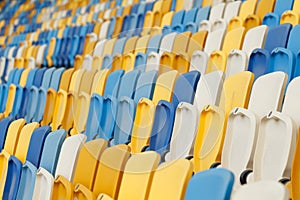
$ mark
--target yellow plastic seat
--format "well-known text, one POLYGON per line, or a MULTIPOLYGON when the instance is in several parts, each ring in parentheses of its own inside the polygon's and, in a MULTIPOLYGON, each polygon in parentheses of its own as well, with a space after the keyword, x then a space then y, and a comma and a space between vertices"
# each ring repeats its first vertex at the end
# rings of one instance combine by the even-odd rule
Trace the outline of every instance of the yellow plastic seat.
POLYGON ((39 127, 39 125, 37 122, 33 122, 28 124, 27 124, 23 127, 18 139, 16 148, 15 153, 14 155, 24 164, 26 160, 27 153, 30 141, 33 131, 39 127))
POLYGON ((81 83, 79 87, 79 90, 77 94, 75 93, 71 94, 74 102, 74 114, 73 118, 74 122, 73 127, 70 133, 72 135, 83 132, 85 129, 86 122, 88 114, 90 103, 91 87, 92 89, 93 80, 96 73, 96 71, 91 70, 93 71, 86 71, 82 76, 81 83))
POLYGON ((150 11, 148 11, 145 15, 143 29, 141 33, 141 36, 144 36, 148 34, 153 26, 154 13, 150 11))
POLYGON ((188 46, 190 38, 191 38, 192 34, 191 32, 183 32, 185 33, 177 34, 174 41, 173 48, 172 52, 176 54, 183 54, 187 53, 188 46))
POLYGON ((177 71, 176 70, 172 70, 162 74, 158 77, 153 95, 153 102, 156 106, 160 100, 165 100, 170 102, 172 99, 173 93, 173 89, 178 76, 179 75, 177 71))
POLYGON ((162 28, 162 27, 171 25, 173 16, 174 15, 174 11, 169 11, 171 12, 168 12, 163 15, 160 27, 162 28))
POLYGON ((105 150, 102 155, 100 159, 100 162, 98 166, 94 184, 94 185, 92 190, 96 197, 97 196, 102 193, 108 195, 114 199, 118 199, 119 189, 120 185, 126 163, 130 155, 130 150, 129 146, 125 145, 116 145, 105 150))
POLYGON ((118 16, 117 18, 116 16, 116 21, 113 34, 112 37, 114 38, 118 38, 119 35, 122 29, 122 26, 124 17, 122 16, 118 16))
POLYGON ((110 70, 108 69, 104 69, 99 71, 95 74, 94 79, 91 90, 91 94, 96 93, 102 96, 103 96, 106 82, 108 76, 110 72, 110 70))
POLYGON ((184 9, 185 0, 177 0, 176 2, 175 11, 177 12, 184 9))
POLYGON ((96 198, 96 196, 92 193, 93 192, 89 190, 85 187, 83 185, 77 184, 75 187, 74 191, 73 192, 73 198, 79 200, 95 200, 96 198))
POLYGON ((243 2, 240 8, 239 14, 240 15, 231 19, 228 25, 228 31, 232 30, 239 27, 242 27, 244 23, 244 20, 248 17, 246 16, 253 15, 255 13, 257 2, 257 0, 250 0, 243 2))
POLYGON ((12 112, 13 106, 15 100, 16 90, 16 85, 12 84, 9 87, 8 95, 5 108, 3 115, 4 113, 4 117, 8 117, 11 112, 12 112))
POLYGON ((261 0, 258 4, 256 12, 256 14, 252 14, 247 17, 244 21, 244 27, 248 30, 254 27, 261 25, 263 19, 266 14, 270 12, 274 12, 273 11, 275 5, 275 1, 277 0, 261 0))
POLYGON ((141 152, 142 148, 147 145, 149 144, 149 139, 151 134, 153 122, 154 122, 155 107, 154 103, 150 100, 146 98, 141 98, 137 104, 136 113, 132 130, 131 141, 132 142, 128 145, 131 147, 131 152, 133 153, 137 153, 141 152))
POLYGON ((227 60, 227 57, 231 50, 236 49, 240 50, 242 47, 245 34, 245 29, 246 28, 242 27, 241 28, 237 28, 230 31, 226 34, 223 44, 222 51, 214 51, 210 56, 209 62, 208 64, 206 73, 209 73, 213 71, 220 70, 224 72, 225 72, 227 60))
POLYGON ((146 49, 148 45, 149 40, 151 36, 152 35, 146 35, 144 36, 143 36, 138 39, 136 44, 135 53, 141 52, 142 53, 146 53, 146 49))
POLYGON ((194 51, 198 50, 202 50, 205 44, 208 32, 206 31, 200 31, 196 33, 195 33, 191 36, 187 51, 189 57, 191 58, 194 51))
POLYGON ((192 175, 193 167, 192 163, 190 161, 183 159, 178 160, 164 163, 160 165, 154 173, 149 195, 148 200, 156 200, 160 199, 169 200, 184 199, 184 197, 188 182, 192 175))
POLYGON ((194 164, 194 172, 202 171, 210 168, 211 164, 217 161, 218 154, 221 144, 225 118, 223 110, 213 105, 209 105, 201 111, 197 135, 195 140, 194 151, 194 156, 193 160, 194 164))
POLYGON ((135 36, 136 37, 132 37, 127 40, 124 47, 123 54, 133 53, 135 49, 137 41, 138 41, 139 37, 135 36))
MULTIPOLYGON (((23 131, 24 126, 25 124, 25 120, 23 119, 18 119, 20 120, 16 120, 11 123, 8 129, 5 143, 4 148, 1 152, 0 155, 0 198, 2 199, 3 192, 6 180, 6 176, 8 167, 8 161, 10 157, 10 155, 15 155, 16 150, 19 137, 23 131)), ((26 130, 25 128, 24 131, 26 130)))
POLYGON ((118 199, 120 200, 135 199, 146 199, 148 194, 155 169, 158 167, 160 161, 160 157, 158 153, 151 151, 146 152, 137 154, 133 154, 129 159, 125 167, 123 177, 121 183, 118 199))
POLYGON ((112 55, 113 50, 115 43, 117 39, 118 38, 114 38, 109 40, 105 43, 105 44, 102 55, 104 55, 104 56, 108 54, 111 55, 112 55))
POLYGON ((114 200, 112 198, 105 194, 100 194, 97 198, 97 200, 114 200))
POLYGON ((122 61, 123 61, 122 64, 122 69, 126 71, 124 72, 128 72, 134 70, 135 60, 135 55, 132 53, 128 53, 124 55, 122 61))
POLYGON ((209 6, 211 6, 213 2, 213 0, 203 0, 202 5, 202 7, 209 6))
MULTIPOLYGON (((99 160, 101 156, 107 145, 107 141, 100 139, 96 139, 85 143, 81 149, 79 154, 75 172, 74 177, 74 184, 72 183, 62 176, 58 176, 55 181, 53 190, 52 199, 56 199, 60 197, 73 197, 73 187, 76 194, 80 196, 81 187, 82 188, 86 187, 89 191, 93 188, 95 174, 98 166, 99 160), (75 183, 75 189, 73 186, 75 183)), ((86 189, 82 189, 83 193, 86 189)))
POLYGON ((297 26, 295 25, 299 24, 300 20, 300 1, 298 0, 296 0, 294 1, 293 10, 291 10, 287 11, 282 14, 280 22, 281 24, 288 23, 292 24, 293 26, 297 26))

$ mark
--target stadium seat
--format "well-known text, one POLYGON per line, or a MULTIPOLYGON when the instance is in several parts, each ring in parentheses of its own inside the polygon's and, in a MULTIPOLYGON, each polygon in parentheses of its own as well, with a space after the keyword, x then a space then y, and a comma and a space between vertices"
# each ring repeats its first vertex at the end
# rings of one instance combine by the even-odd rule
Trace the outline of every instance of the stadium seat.
POLYGON ((192 164, 187 160, 183 159, 179 159, 179 160, 168 162, 163 163, 155 170, 152 181, 148 198, 150 200, 161 198, 166 199, 183 199, 184 197, 188 181, 192 175, 192 164), (168 187, 164 186, 168 185, 168 187))
POLYGON ((288 23, 292 24, 293 26, 297 26, 295 25, 299 24, 299 12, 300 14, 299 5, 300 7, 299 2, 300 1, 294 0, 293 8, 292 10, 288 10, 284 12, 281 16, 280 22, 281 24, 288 23))
POLYGON ((121 183, 119 192, 118 199, 142 199, 147 198, 148 193, 151 183, 154 171, 158 166, 160 160, 160 156, 156 153, 151 151, 146 152, 132 155, 128 160, 125 167, 124 172, 121 183))
POLYGON ((191 200, 196 199, 200 196, 203 198, 213 200, 220 200, 218 199, 226 200, 230 200, 231 198, 231 193, 234 181, 234 177, 233 174, 229 171, 225 169, 213 169, 211 170, 203 171, 195 174, 191 179, 188 184, 187 191, 185 197, 186 200, 191 200))
POLYGON ((248 200, 252 199, 263 200, 288 200, 289 198, 289 193, 287 189, 281 184, 277 182, 269 181, 258 181, 260 182, 253 183, 243 186, 234 194, 232 199, 235 200, 248 200))
POLYGON ((168 151, 165 151, 162 158, 163 160, 168 161, 175 160, 180 158, 184 158, 191 155, 191 151, 195 136, 197 131, 198 125, 198 110, 196 106, 185 102, 180 102, 177 107, 175 118, 174 125, 169 148, 168 151))

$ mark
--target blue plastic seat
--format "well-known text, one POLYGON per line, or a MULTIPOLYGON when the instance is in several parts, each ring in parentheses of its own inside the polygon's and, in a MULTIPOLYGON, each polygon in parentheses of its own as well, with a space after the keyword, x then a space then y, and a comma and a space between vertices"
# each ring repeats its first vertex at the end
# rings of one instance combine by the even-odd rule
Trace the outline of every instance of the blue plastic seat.
POLYGON ((149 147, 143 149, 155 151, 161 155, 168 150, 173 128, 173 126, 175 115, 175 109, 173 104, 164 100, 160 100, 162 101, 159 101, 156 107, 154 120, 152 128, 149 147))
POLYGON ((125 15, 127 16, 124 16, 122 27, 122 29, 119 35, 119 38, 122 38, 127 36, 127 32, 129 31, 130 27, 131 23, 130 25, 131 19, 130 21, 131 17, 130 15, 125 15))
POLYGON ((44 143, 47 137, 51 130, 52 129, 48 126, 43 126, 34 130, 31 137, 28 149, 26 160, 33 164, 36 168, 38 168, 40 163, 40 160, 41 158, 44 145, 44 143))
POLYGON ((138 24, 138 15, 134 14, 131 14, 129 17, 129 27, 127 31, 125 36, 128 37, 132 37, 134 34, 135 30, 139 28, 138 25, 142 26, 144 24, 140 25, 142 24, 138 24))
POLYGON ((105 88, 104 93, 104 97, 109 96, 111 96, 117 98, 118 96, 119 89, 122 76, 124 75, 124 70, 117 70, 111 73, 110 74, 107 79, 105 88))
POLYGON ((186 102, 192 104, 193 104, 196 90, 200 77, 200 73, 197 71, 190 71, 192 72, 188 72, 181 75, 177 78, 175 86, 173 95, 172 102, 175 108, 177 108, 178 104, 181 102, 186 102))
POLYGON ((141 98, 145 98, 152 99, 156 81, 157 77, 157 71, 153 70, 151 71, 142 73, 140 76, 138 81, 136 87, 134 98, 135 103, 137 104, 141 98))
POLYGON ((263 22, 264 25, 268 25, 269 27, 278 25, 280 21, 280 18, 283 13, 288 10, 292 10, 294 2, 294 0, 277 0, 275 5, 274 12, 271 13, 267 13, 264 17, 263 22))
POLYGON ((172 19, 171 26, 164 26, 163 29, 163 34, 165 35, 171 32, 173 31, 171 30, 174 30, 178 32, 182 32, 183 30, 183 21, 185 16, 185 12, 186 11, 182 10, 180 11, 179 11, 175 13, 174 14, 172 19))
POLYGON ((202 6, 203 0, 197 0, 199 1, 194 1, 193 7, 196 8, 201 8, 202 6))
POLYGON ((3 193, 2 198, 8 200, 12 200, 16 199, 18 189, 21 176, 22 164, 16 157, 12 156, 11 155, 8 161, 8 168, 5 185, 3 193))
POLYGON ((200 22, 204 20, 208 20, 209 16, 210 16, 210 12, 211 8, 210 6, 205 6, 207 7, 204 7, 200 9, 198 9, 198 10, 195 21, 196 25, 199 26, 200 22))
POLYGON ((118 94, 118 99, 119 99, 124 96, 126 96, 130 98, 133 98, 135 91, 137 82, 140 75, 140 71, 138 70, 135 70, 128 72, 124 75, 123 76, 120 83, 120 86, 118 94))
POLYGON ((44 143, 44 145, 42 155, 40 161, 40 167, 44 168, 45 169, 53 175, 55 174, 56 167, 61 148, 62 144, 66 137, 66 133, 67 134, 65 130, 61 129, 53 132, 49 134, 48 135, 44 143))
POLYGON ((146 54, 142 53, 143 52, 138 52, 136 55, 135 59, 134 68, 134 69, 139 70, 142 72, 144 72, 146 67, 146 60, 147 62, 146 54))
POLYGON ((17 194, 17 199, 32 199, 34 188, 37 169, 33 164, 28 161, 25 161, 24 165, 22 167, 21 171, 21 175, 18 189, 17 194))
POLYGON ((148 45, 148 49, 147 47, 146 53, 147 55, 151 52, 158 52, 162 38, 163 35, 162 34, 158 34, 153 36, 149 39, 148 45))
POLYGON ((248 70, 255 74, 255 79, 267 73, 269 69, 270 61, 270 54, 267 50, 263 49, 255 49, 251 54, 248 66, 248 70))
POLYGON ((292 28, 292 25, 290 24, 283 24, 273 27, 269 28, 266 39, 264 49, 265 49, 271 53, 275 48, 281 47, 285 48, 287 45, 289 39, 289 35, 292 28))
POLYGON ((137 15, 136 24, 136 28, 133 32, 134 37, 135 36, 139 36, 141 33, 143 29, 145 15, 142 13, 137 15))
POLYGON ((127 39, 128 38, 124 37, 119 39, 115 42, 114 48, 112 54, 112 55, 119 54, 123 54, 124 47, 127 40, 127 39))
POLYGON ((105 55, 103 58, 102 65, 101 69, 111 69, 111 67, 113 59, 112 55, 105 55))
POLYGON ((101 118, 101 113, 103 105, 103 99, 100 95, 96 94, 93 94, 90 101, 90 105, 89 110, 86 127, 86 131, 84 133, 87 137, 87 141, 94 140, 99 132, 99 128, 100 128, 99 122, 101 118))
POLYGON ((114 31, 116 22, 116 18, 114 17, 113 16, 110 20, 110 22, 107 34, 107 39, 111 39, 112 36, 114 31))
POLYGON ((103 104, 101 112, 100 110, 101 116, 99 123, 99 132, 97 133, 96 138, 102 138, 108 141, 112 139, 113 137, 113 132, 115 124, 117 108, 117 100, 115 97, 108 95, 105 96, 100 98, 103 98, 103 104))
POLYGON ((7 131, 9 127, 9 126, 13 120, 13 117, 7 117, 3 119, 0 122, 0 131, 1 129, 0 136, 0 149, 2 150, 4 147, 7 131))
POLYGON ((211 200, 230 200, 232 189, 234 182, 234 177, 233 173, 225 169, 220 168, 218 169, 212 169, 204 171, 197 173, 193 176, 189 182, 186 193, 185 198, 185 200, 194 200, 199 199, 200 196, 202 199, 211 200))

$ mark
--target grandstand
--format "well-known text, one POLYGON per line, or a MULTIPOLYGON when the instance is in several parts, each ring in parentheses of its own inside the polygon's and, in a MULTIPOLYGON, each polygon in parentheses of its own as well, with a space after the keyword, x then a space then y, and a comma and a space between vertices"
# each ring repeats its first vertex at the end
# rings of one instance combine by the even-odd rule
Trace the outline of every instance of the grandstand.
POLYGON ((86 0, 0 0, 0 199, 9 200, 166 200, 300 200, 300 141, 298 137, 300 124, 300 0, 86 0))

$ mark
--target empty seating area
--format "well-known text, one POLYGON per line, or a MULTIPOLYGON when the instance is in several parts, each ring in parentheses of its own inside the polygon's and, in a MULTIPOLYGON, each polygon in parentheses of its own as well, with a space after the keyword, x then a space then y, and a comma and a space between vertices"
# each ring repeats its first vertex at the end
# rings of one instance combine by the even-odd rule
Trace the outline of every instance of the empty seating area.
POLYGON ((56 0, 20 0, 16 1, 0 1, 0 200, 71 200, 182 200, 300 200, 300 141, 298 137, 300 124, 300 0, 56 0))

